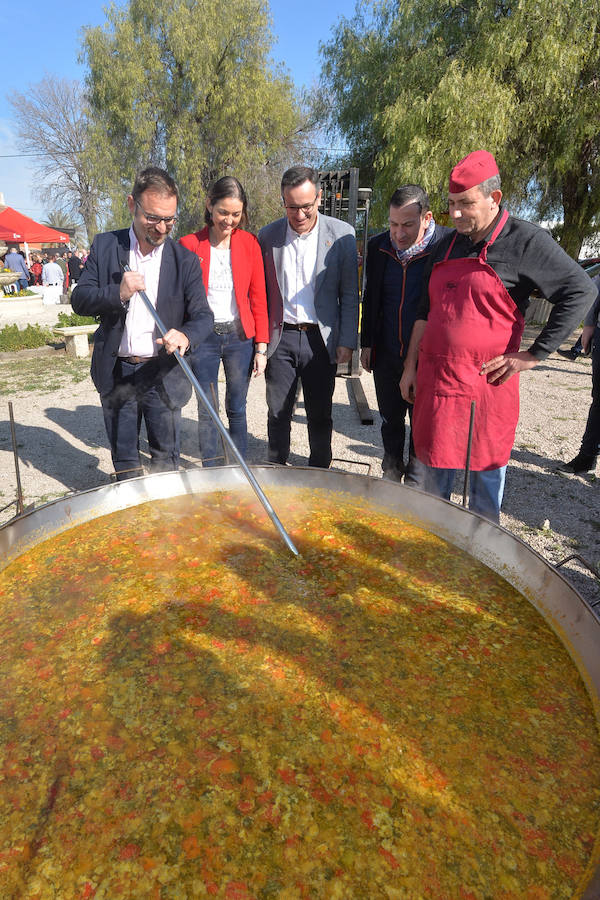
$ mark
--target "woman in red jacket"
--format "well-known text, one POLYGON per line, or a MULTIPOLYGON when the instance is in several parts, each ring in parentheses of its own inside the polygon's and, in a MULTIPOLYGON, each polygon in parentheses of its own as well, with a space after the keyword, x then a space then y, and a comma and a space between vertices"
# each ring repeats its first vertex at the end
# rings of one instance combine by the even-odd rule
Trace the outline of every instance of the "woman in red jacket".
MULTIPOLYGON (((246 455, 247 443, 246 400, 250 374, 261 376, 265 370, 268 335, 268 316, 262 255, 257 239, 244 229, 247 225, 247 198, 241 183, 233 176, 224 176, 211 187, 206 202, 205 227, 200 231, 181 238, 180 243, 197 254, 200 260, 207 299, 215 318, 214 333, 195 350, 191 357, 192 370, 211 402, 213 384, 218 408, 218 371, 222 359, 226 380, 225 406, 231 437, 242 455, 246 455)), ((215 466, 223 463, 218 431, 200 401, 198 411, 200 450, 204 466, 215 466)))

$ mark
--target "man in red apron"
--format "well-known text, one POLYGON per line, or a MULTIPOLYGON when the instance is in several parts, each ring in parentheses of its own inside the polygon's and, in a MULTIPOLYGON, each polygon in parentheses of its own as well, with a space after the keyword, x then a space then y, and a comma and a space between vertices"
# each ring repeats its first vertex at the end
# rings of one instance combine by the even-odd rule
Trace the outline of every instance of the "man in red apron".
POLYGON ((449 186, 449 211, 456 231, 436 246, 425 275, 425 286, 401 380, 402 396, 414 403, 413 434, 416 456, 425 465, 425 489, 448 500, 456 471, 465 467, 471 406, 476 403, 470 462, 470 509, 498 523, 508 460, 511 452, 519 414, 519 372, 532 368, 557 348, 579 322, 596 296, 591 280, 542 228, 510 216, 501 205, 500 175, 493 155, 481 149, 466 156, 451 172, 449 186), (536 286, 554 306, 547 324, 529 350, 519 350, 529 295, 536 286))

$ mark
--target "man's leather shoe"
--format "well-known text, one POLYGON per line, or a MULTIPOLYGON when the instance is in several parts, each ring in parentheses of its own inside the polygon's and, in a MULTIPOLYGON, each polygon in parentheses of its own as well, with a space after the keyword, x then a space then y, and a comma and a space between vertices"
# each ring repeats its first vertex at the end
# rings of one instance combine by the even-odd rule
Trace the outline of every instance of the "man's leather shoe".
POLYGON ((575 361, 580 354, 572 349, 566 350, 558 349, 556 352, 561 356, 570 360, 571 361, 575 361))
POLYGON ((579 453, 570 461, 562 464, 558 467, 560 471, 562 471, 576 474, 593 471, 596 466, 596 457, 595 457, 579 453))

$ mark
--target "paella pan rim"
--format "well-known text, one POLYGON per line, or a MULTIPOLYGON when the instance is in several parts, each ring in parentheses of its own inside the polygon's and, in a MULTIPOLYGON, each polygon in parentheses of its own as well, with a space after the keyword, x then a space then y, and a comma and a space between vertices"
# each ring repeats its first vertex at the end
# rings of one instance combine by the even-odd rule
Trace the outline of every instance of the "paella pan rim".
MULTIPOLYGON (((468 553, 502 576, 528 599, 545 619, 569 652, 583 679, 593 704, 596 720, 600 724, 600 622, 576 589, 538 553, 509 531, 461 507, 409 487, 369 476, 314 468, 261 465, 250 468, 268 497, 270 488, 285 487, 318 489, 330 492, 342 492, 368 501, 415 525, 422 527, 468 553)), ((250 488, 240 467, 226 466, 149 475, 68 495, 38 507, 0 527, 0 549, 3 568, 27 549, 61 532, 95 518, 143 503, 188 494, 250 488)), ((595 867, 581 900, 592 900, 600 895, 599 842, 597 838, 593 859, 595 867)), ((285 511, 276 509, 285 528, 285 511)))

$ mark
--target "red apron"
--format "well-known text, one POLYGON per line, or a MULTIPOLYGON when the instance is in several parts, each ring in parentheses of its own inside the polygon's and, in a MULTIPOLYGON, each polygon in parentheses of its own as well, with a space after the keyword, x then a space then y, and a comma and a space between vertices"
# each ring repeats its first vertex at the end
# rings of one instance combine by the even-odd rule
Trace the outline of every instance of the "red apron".
POLYGON ((480 375, 482 363, 502 354, 519 350, 525 321, 498 275, 487 263, 487 249, 495 240, 508 218, 508 212, 504 210, 490 238, 477 258, 448 259, 456 238, 452 241, 444 260, 434 265, 429 284, 430 310, 418 357, 417 388, 412 421, 413 439, 417 458, 429 466, 444 468, 465 468, 471 401, 476 402, 470 467, 475 471, 499 468, 507 464, 514 441, 519 412, 519 380, 516 374, 503 384, 489 384, 485 375, 480 375))

